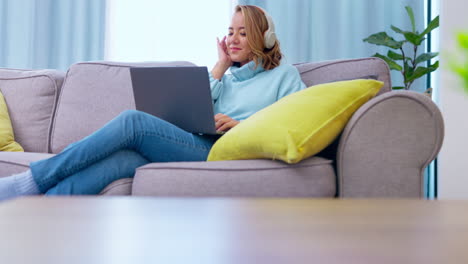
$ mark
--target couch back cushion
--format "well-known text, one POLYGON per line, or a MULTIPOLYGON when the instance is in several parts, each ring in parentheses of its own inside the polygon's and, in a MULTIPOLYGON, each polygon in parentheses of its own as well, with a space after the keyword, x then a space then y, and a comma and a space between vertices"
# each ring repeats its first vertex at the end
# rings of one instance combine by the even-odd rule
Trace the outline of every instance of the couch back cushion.
POLYGON ((46 153, 50 151, 49 146, 50 133, 56 104, 65 73, 55 70, 31 70, 9 69, 2 68, 0 71, 0 89, 4 96, 8 109, 14 133, 15 140, 28 152, 37 152, 46 153))
POLYGON ((129 69, 131 67, 185 66, 195 66, 191 63, 182 61, 168 62, 130 63, 122 63, 101 61, 99 62, 88 62, 78 63, 71 66, 67 73, 57 107, 56 116, 52 129, 51 142, 51 147, 52 153, 57 153, 64 149, 67 145, 81 139, 97 130, 124 110, 135 109, 135 105, 129 69))
POLYGON ((304 63, 295 64, 300 74, 302 79, 306 85, 308 87, 319 84, 340 81, 356 79, 375 79, 384 82, 384 86, 380 90, 378 94, 379 95, 386 92, 391 91, 391 77, 389 68, 385 61, 379 58, 370 57, 368 58, 338 60, 318 62, 304 63))
MULTIPOLYGON (((52 153, 58 153, 69 144, 83 138, 101 127, 121 112, 128 109, 135 109, 129 67, 185 66, 194 66, 189 62, 180 61, 170 62, 122 63, 101 61, 99 62, 85 62, 72 65, 67 73, 58 102, 55 118, 52 129, 50 146, 52 153)), ((372 78, 385 82, 379 93, 390 91, 391 87, 389 68, 383 60, 376 58, 357 59, 329 61, 313 63, 296 64, 303 80, 307 86, 336 81, 363 78, 372 78)))

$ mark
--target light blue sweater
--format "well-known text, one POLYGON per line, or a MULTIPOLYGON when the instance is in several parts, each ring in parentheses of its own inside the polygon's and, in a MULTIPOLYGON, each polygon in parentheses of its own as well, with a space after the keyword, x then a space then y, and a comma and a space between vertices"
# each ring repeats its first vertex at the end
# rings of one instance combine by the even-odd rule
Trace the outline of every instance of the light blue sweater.
POLYGON ((243 120, 258 111, 270 105, 285 96, 298 91, 306 87, 300 77, 299 73, 295 67, 291 65, 281 65, 271 70, 266 70, 259 64, 255 70, 255 64, 253 61, 239 68, 234 66, 230 68, 231 74, 225 74, 221 81, 214 79, 210 72, 210 82, 215 114, 220 113, 227 115, 236 120, 243 120))

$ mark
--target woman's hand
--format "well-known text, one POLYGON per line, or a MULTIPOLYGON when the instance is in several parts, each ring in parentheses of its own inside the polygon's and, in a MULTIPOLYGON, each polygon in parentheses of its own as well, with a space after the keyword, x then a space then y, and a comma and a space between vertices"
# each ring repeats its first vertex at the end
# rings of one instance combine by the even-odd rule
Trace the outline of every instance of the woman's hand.
POLYGON ((214 116, 216 125, 216 130, 218 131, 222 131, 226 132, 241 122, 239 121, 238 121, 226 115, 218 113, 214 116))
POLYGON ((214 67, 212 71, 213 78, 220 80, 221 80, 224 74, 227 70, 227 69, 233 65, 233 62, 230 57, 227 51, 226 39, 225 35, 221 41, 219 41, 218 37, 217 39, 218 61, 214 67))
POLYGON ((227 50, 226 37, 225 35, 221 41, 217 37, 217 41, 218 59, 218 63, 221 65, 226 67, 226 69, 232 66, 233 62, 230 57, 227 50))

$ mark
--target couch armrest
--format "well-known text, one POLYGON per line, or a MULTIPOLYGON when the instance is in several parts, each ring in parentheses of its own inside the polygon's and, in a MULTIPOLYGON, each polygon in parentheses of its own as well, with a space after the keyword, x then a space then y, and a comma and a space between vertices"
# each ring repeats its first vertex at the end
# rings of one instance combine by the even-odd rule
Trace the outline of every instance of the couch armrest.
POLYGON ((340 197, 423 197, 423 171, 437 155, 441 147, 444 135, 444 126, 442 116, 438 108, 428 96, 419 93, 407 91, 393 91, 374 98, 361 107, 353 116, 344 130, 340 140, 337 155, 337 169, 340 197))

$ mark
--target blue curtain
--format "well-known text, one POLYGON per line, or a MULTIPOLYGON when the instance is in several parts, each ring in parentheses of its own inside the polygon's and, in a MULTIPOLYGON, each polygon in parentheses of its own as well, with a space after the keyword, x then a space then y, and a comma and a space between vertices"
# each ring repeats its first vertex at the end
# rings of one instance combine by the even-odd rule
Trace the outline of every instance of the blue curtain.
MULTIPOLYGON (((404 7, 408 5, 414 9, 416 26, 421 32, 424 28, 425 22, 424 5, 425 0, 301 0, 276 1, 256 0, 239 0, 238 4, 248 4, 260 6, 267 10, 274 19, 278 38, 287 63, 297 63, 301 62, 351 58, 367 57, 377 53, 386 54, 388 49, 363 42, 363 39, 374 33, 385 31, 398 40, 402 38, 391 30, 390 26, 394 25, 402 29, 411 29, 410 21, 404 7)), ((426 88, 425 80, 419 80, 413 84, 412 89, 422 91, 426 88)), ((392 70, 392 79, 394 84, 401 84, 402 80, 401 74, 392 70)), ((407 53, 412 52, 408 49, 407 53)))
POLYGON ((0 67, 37 69, 38 68, 49 68, 65 70, 72 64, 79 61, 97 60, 103 59, 104 53, 105 18, 105 0, 0 0, 0 67))

